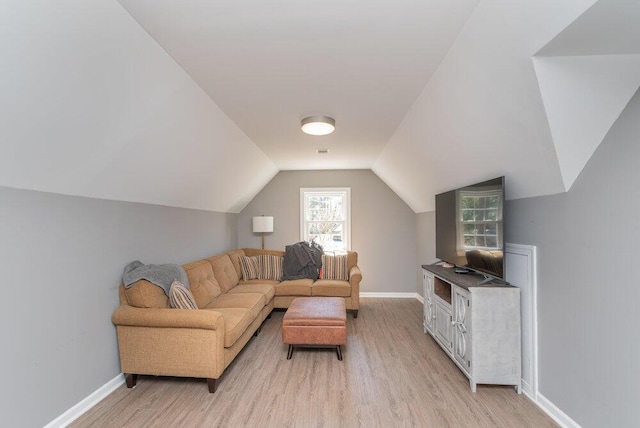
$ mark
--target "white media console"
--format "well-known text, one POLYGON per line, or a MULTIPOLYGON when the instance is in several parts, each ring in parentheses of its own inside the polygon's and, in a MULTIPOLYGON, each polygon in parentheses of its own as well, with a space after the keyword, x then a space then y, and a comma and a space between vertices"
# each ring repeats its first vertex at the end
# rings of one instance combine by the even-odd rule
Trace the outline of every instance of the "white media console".
POLYGON ((509 285, 488 283, 480 284, 485 277, 475 273, 460 274, 454 273, 453 269, 437 265, 422 265, 423 271, 424 301, 424 332, 429 333, 469 379, 471 391, 475 393, 477 384, 489 384, 514 385, 517 392, 521 394, 521 343, 520 310, 520 289, 509 285))

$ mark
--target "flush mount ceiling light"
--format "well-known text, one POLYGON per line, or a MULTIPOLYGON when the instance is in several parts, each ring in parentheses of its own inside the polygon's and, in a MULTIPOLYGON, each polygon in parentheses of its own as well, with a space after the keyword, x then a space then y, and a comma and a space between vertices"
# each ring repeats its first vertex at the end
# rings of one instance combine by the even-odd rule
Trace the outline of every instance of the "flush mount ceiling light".
POLYGON ((310 116, 302 119, 301 126, 303 132, 310 135, 314 135, 319 136, 331 134, 335 129, 335 121, 332 117, 318 115, 320 116, 310 116))

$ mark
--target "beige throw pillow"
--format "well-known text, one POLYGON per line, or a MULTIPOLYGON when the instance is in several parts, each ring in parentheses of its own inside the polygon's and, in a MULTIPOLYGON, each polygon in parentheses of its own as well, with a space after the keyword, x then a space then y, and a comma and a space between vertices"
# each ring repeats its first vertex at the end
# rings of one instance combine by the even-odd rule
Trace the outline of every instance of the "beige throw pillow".
POLYGON ((197 305, 193 296, 189 290, 182 283, 177 280, 174 280, 170 288, 169 298, 170 304, 172 308, 183 309, 198 309, 197 305))
POLYGON ((272 255, 258 255, 259 260, 260 272, 259 279, 272 280, 281 281, 283 274, 283 257, 272 255))
POLYGON ((347 255, 340 255, 334 256, 322 255, 322 260, 321 279, 342 280, 349 281, 349 276, 347 260, 347 255))
POLYGON ((260 266, 258 257, 252 257, 240 256, 239 259, 243 280, 247 280, 258 279, 260 274, 260 266))

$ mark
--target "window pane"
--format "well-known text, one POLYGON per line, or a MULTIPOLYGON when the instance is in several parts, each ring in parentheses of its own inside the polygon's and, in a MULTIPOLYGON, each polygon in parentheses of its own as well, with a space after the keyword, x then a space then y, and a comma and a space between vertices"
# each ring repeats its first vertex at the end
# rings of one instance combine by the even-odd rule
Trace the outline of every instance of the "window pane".
POLYGON ((483 224, 479 224, 477 225, 476 226, 476 235, 484 235, 485 233, 485 225, 483 224))
POLYGON ((485 224, 485 234, 488 235, 496 236, 497 234, 497 225, 494 223, 489 223, 485 224))
POLYGON ((486 247, 491 248, 498 248, 497 242, 497 238, 494 236, 486 236, 485 239, 486 242, 485 243, 486 247))
POLYGON ((332 196, 310 195, 307 201, 307 216, 306 220, 311 221, 324 221, 337 220, 341 221, 344 220, 343 205, 343 197, 336 195, 332 196))
POLYGON ((476 224, 468 224, 468 223, 463 225, 463 234, 468 235, 472 235, 476 233, 475 230, 476 230, 475 225, 476 224))

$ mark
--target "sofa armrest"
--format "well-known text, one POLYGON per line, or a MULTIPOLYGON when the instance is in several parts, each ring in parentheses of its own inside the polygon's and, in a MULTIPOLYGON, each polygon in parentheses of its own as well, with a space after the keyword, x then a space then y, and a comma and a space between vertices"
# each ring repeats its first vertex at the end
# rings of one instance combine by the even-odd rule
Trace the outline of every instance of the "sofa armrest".
POLYGON ((208 310, 185 310, 165 308, 139 308, 123 305, 113 312, 112 320, 116 327, 121 369, 123 373, 162 376, 180 376, 218 379, 225 368, 224 349, 224 318, 219 312, 208 310))
POLYGON ((122 305, 112 314, 112 322, 116 325, 129 326, 169 328, 194 328, 212 330, 221 330, 224 334, 224 320, 221 313, 211 310, 189 310, 157 308, 138 308, 126 305, 122 305))
POLYGON ((349 281, 351 288, 351 297, 352 303, 357 309, 359 306, 359 291, 360 283, 362 279, 362 274, 360 268, 356 265, 351 268, 349 275, 349 281))

